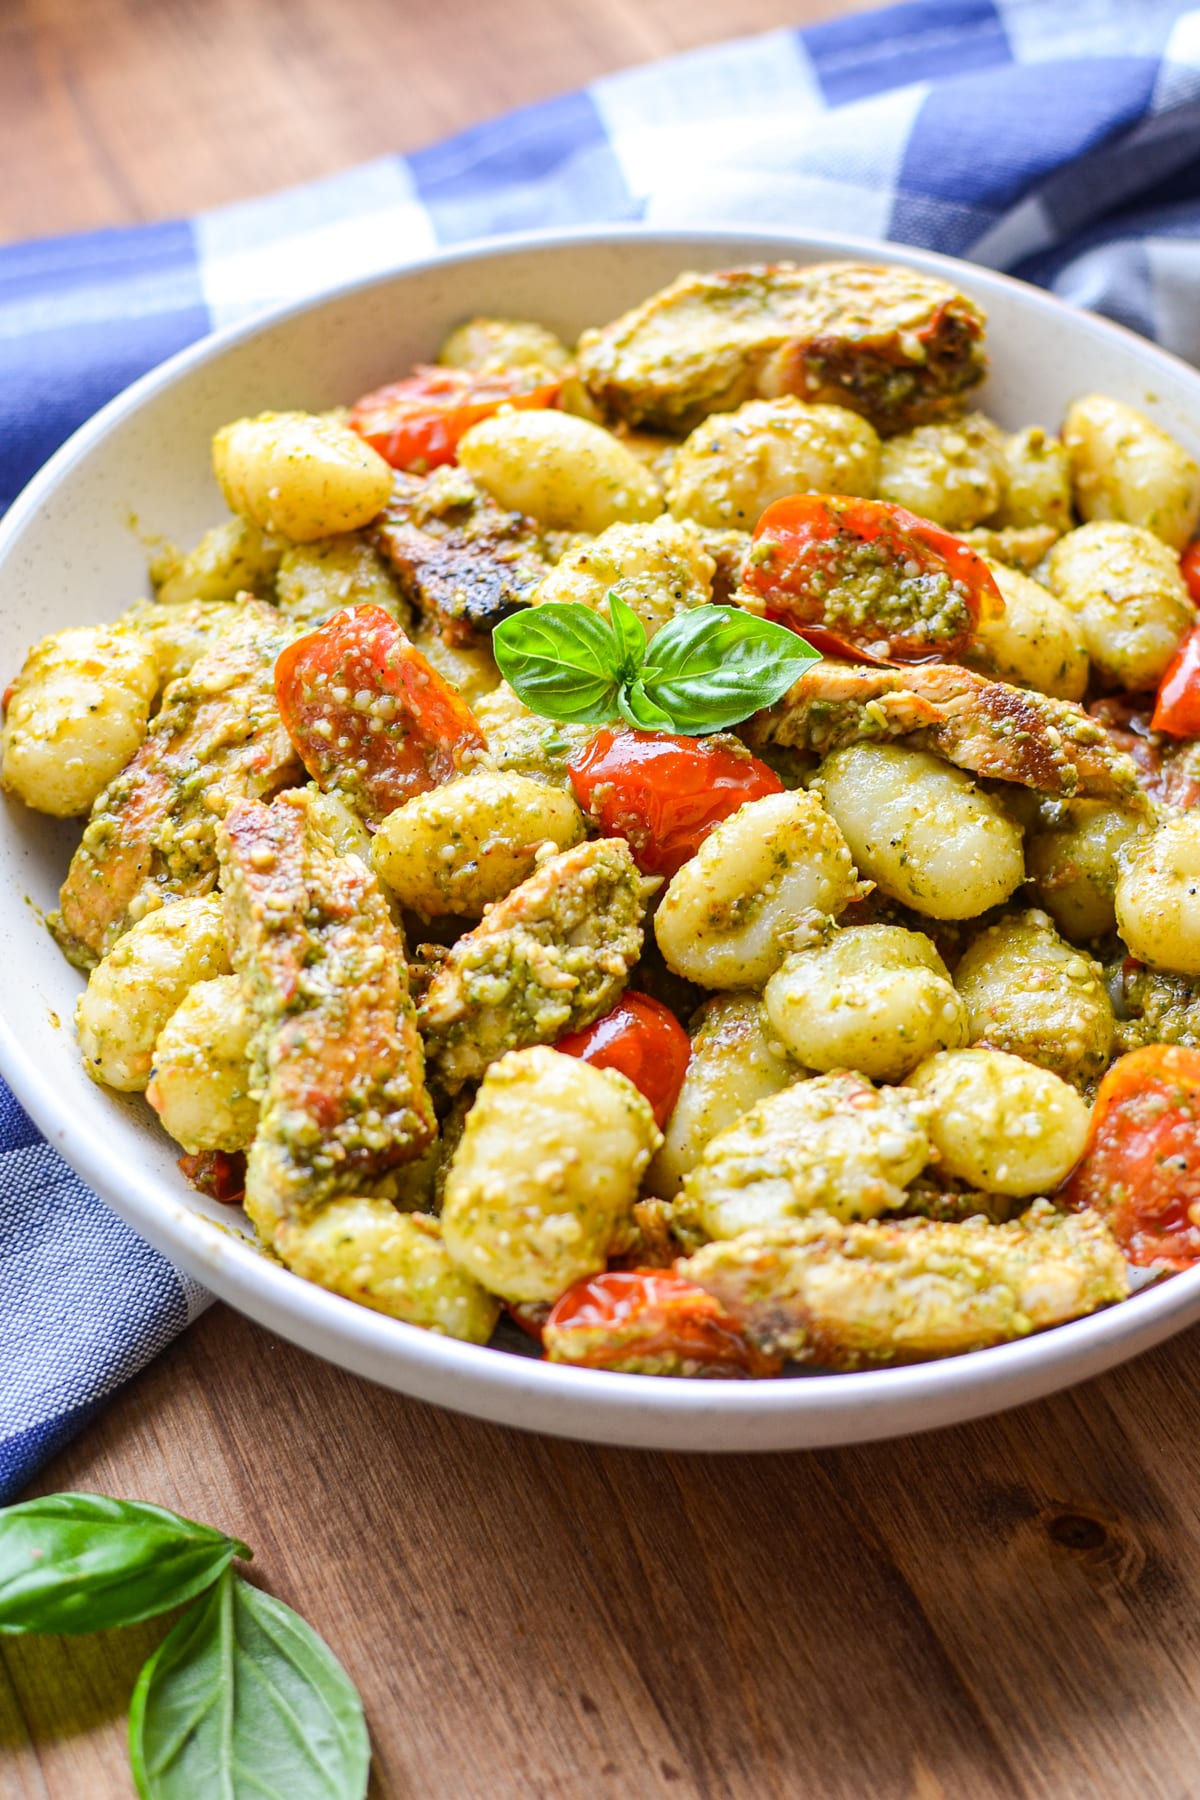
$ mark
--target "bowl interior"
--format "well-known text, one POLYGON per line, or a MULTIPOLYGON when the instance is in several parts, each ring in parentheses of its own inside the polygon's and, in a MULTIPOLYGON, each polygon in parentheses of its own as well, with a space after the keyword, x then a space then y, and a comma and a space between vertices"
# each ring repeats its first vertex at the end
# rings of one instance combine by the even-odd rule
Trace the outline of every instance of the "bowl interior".
MULTIPOLYGON (((342 404, 432 355, 446 330, 474 312, 538 318, 570 340, 586 325, 604 322, 686 269, 789 257, 802 262, 847 255, 909 262, 951 276, 988 311, 992 373, 977 402, 1003 424, 1057 426, 1070 399, 1096 388, 1145 408, 1200 457, 1200 375, 1129 334, 1002 277, 895 246, 728 233, 603 233, 485 246, 360 284, 188 350, 116 401, 60 451, 0 525, 0 672, 9 679, 37 637, 66 625, 111 618, 147 589, 146 541, 161 536, 189 545, 225 512, 208 463, 210 434, 222 423, 250 412, 342 404)), ((1200 1277, 1185 1276, 1112 1312, 1023 1344, 938 1366, 829 1380, 725 1386, 585 1374, 449 1343, 380 1318, 291 1278, 229 1233, 230 1212, 192 1192, 177 1173, 171 1146, 142 1102, 102 1092, 81 1072, 70 1022, 82 978, 65 964, 44 928, 79 828, 47 821, 6 800, 0 815, 0 966, 4 967, 0 1066, 47 1136, 134 1225, 227 1298, 309 1347, 389 1384, 512 1422, 619 1441, 727 1448, 846 1440, 982 1412, 1113 1362, 1200 1312, 1200 1277)))

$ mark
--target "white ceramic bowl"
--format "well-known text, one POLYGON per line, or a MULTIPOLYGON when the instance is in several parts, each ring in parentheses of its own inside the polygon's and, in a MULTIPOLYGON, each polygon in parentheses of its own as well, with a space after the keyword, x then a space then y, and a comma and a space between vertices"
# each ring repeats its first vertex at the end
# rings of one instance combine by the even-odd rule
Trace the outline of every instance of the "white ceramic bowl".
MULTIPOLYGON (((570 339, 585 325, 606 321, 685 270, 788 257, 803 262, 846 256, 908 263, 947 277, 986 307, 993 374, 978 400, 1005 425, 1058 424, 1070 398, 1095 388, 1145 408, 1200 456, 1200 374, 1131 334, 1000 275, 929 254, 846 239, 724 232, 645 232, 625 229, 504 240, 445 254, 216 335, 173 358, 108 405, 52 458, 0 524, 0 671, 15 673, 30 643, 49 630, 112 617, 146 589, 145 554, 132 525, 190 544, 225 510, 210 473, 209 439, 216 426, 249 412, 344 403, 432 355, 446 329, 474 312, 536 317, 570 339)), ((69 1023, 82 979, 62 960, 37 911, 52 907, 79 826, 59 826, 7 802, 0 824, 0 1070, 53 1145, 130 1224, 220 1296, 276 1332, 357 1373, 415 1396, 503 1423, 591 1440, 657 1448, 745 1451, 848 1443, 958 1422, 1042 1395, 1118 1363, 1200 1318, 1200 1270, 1179 1276, 1110 1310, 1024 1341, 939 1363, 875 1372, 751 1383, 668 1380, 579 1370, 451 1341, 387 1319, 295 1278, 227 1230, 230 1213, 191 1191, 175 1168, 173 1148, 143 1103, 102 1092, 83 1075, 69 1023)))

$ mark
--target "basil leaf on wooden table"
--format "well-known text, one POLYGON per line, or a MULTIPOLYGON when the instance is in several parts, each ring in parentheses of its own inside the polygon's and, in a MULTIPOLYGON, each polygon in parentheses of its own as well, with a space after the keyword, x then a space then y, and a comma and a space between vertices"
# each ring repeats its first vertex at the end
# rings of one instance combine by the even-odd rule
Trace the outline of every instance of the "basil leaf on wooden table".
POLYGON ((130 1760, 141 1800, 308 1800, 363 1800, 367 1785, 371 1748, 358 1694, 343 1668, 317 1634, 291 1609, 226 1570, 209 1596, 183 1617, 140 1673, 130 1711, 130 1760))
POLYGON ((67 1492, 0 1509, 0 1634, 32 1632, 82 1634, 140 1622, 192 1598, 220 1577, 235 1556, 249 1558, 252 1552, 238 1540, 154 1505, 67 1492))
POLYGON ((497 627, 491 639, 499 668, 520 699, 533 713, 562 723, 605 724, 620 718, 635 728, 699 736, 728 729, 781 698, 820 654, 791 630, 734 606, 702 605, 674 616, 648 644, 642 620, 614 590, 607 595, 612 624, 580 602, 551 602, 512 615, 497 627))
POLYGON ((541 716, 560 722, 603 724, 614 716, 620 669, 616 641, 608 623, 588 607, 575 603, 552 602, 511 615, 494 630, 492 641, 498 667, 524 703, 541 716))

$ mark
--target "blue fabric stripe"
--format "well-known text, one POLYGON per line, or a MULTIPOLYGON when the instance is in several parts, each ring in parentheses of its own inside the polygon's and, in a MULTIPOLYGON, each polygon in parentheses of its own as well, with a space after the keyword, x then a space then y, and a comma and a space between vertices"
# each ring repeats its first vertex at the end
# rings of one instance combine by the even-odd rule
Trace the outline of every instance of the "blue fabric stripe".
POLYGON ((801 29, 798 33, 816 71, 829 105, 839 106, 913 82, 955 80, 968 70, 991 68, 1012 61, 1004 26, 991 0, 912 0, 911 4, 839 18, 801 29))
POLYGON ((210 329, 191 224, 180 222, 0 248, 0 509, 7 505, 50 454, 82 423, 124 386, 210 329))
POLYGON ((584 91, 515 113, 407 158, 417 193, 434 222, 439 240, 448 243, 490 233, 568 225, 587 218, 630 219, 637 213, 592 97, 584 91))

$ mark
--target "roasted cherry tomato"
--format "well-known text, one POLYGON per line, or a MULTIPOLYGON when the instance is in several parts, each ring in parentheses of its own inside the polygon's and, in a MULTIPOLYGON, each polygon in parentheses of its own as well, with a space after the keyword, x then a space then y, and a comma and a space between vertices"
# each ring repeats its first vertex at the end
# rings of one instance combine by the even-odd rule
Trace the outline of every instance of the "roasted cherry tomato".
POLYGON ((361 397, 351 411, 349 425, 396 469, 427 470, 455 461, 458 442, 470 427, 505 406, 521 409, 542 409, 554 405, 562 382, 541 380, 539 372, 526 369, 485 374, 461 369, 418 365, 411 376, 361 397))
POLYGON ((746 753, 689 737, 604 727, 568 765, 576 798, 605 834, 626 838, 642 872, 670 877, 687 861, 714 827, 748 801, 783 791, 782 783, 766 765, 746 753))
POLYGON ((1073 1207, 1089 1206, 1105 1218, 1129 1260, 1138 1265, 1160 1264, 1177 1271, 1200 1262, 1200 1050, 1156 1044, 1126 1054, 1113 1065, 1099 1085, 1084 1155, 1059 1194, 1073 1207))
POLYGON ((200 1192, 224 1204, 237 1205, 244 1198, 246 1173, 246 1158, 243 1152, 228 1153, 211 1151, 194 1154, 186 1154, 178 1159, 178 1166, 190 1184, 200 1192))
POLYGON ((643 994, 628 991, 607 1014, 585 1029, 565 1035, 554 1044, 556 1049, 599 1067, 613 1069, 626 1076, 649 1101, 660 1129, 664 1128, 674 1108, 690 1058, 690 1041, 684 1029, 665 1005, 643 994))
POLYGON ((748 1341, 731 1315, 707 1291, 668 1271, 647 1269, 632 1271, 609 1271, 574 1284, 554 1305, 545 1326, 544 1337, 548 1360, 624 1372, 666 1375, 767 1376, 779 1373, 781 1364, 748 1341))
POLYGON ((1183 640, 1171 661, 1161 681, 1151 722, 1152 728, 1177 737, 1191 738, 1200 736, 1200 627, 1183 640))
POLYGON ((410 797, 443 783, 456 772, 465 753, 484 748, 484 737, 470 708, 425 659, 383 607, 365 605, 338 612, 321 627, 288 646, 278 658, 275 671, 276 694, 284 724, 305 767, 322 788, 341 791, 368 823, 376 823, 410 797))
POLYGON ((971 548, 949 533, 897 506, 858 498, 813 494, 790 496, 771 505, 758 521, 746 565, 744 585, 766 602, 766 616, 799 632, 825 653, 872 661, 917 660, 959 656, 971 646, 979 620, 1002 615, 1004 602, 989 568, 971 548))
POLYGON ((1200 606, 1200 538, 1191 542, 1182 553, 1180 559, 1180 572, 1193 600, 1200 606))

